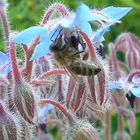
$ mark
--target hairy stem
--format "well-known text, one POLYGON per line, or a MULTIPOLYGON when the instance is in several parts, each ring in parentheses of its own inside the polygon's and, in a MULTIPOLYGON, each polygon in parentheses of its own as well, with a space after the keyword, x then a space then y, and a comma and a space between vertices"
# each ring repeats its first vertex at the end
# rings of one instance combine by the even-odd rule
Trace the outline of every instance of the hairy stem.
POLYGON ((54 69, 56 70, 51 70, 43 73, 39 78, 38 76, 38 80, 45 78, 46 78, 51 75, 58 74, 66 74, 66 71, 63 69, 54 69))
POLYGON ((140 70, 136 70, 132 72, 128 75, 127 81, 130 82, 131 82, 133 77, 136 75, 140 75, 140 70))
POLYGON ((74 118, 73 117, 64 106, 63 107, 60 103, 50 99, 41 99, 40 102, 41 104, 45 104, 48 103, 53 105, 63 112, 64 114, 68 119, 70 124, 74 122, 74 118))
POLYGON ((118 130, 119 132, 123 132, 124 131, 123 124, 123 118, 121 114, 118 114, 118 130))
POLYGON ((55 3, 51 5, 46 11, 44 15, 40 24, 41 25, 42 25, 46 24, 49 19, 54 11, 58 11, 63 17, 68 15, 68 10, 67 9, 63 4, 59 3, 55 3))
POLYGON ((16 55, 16 51, 14 43, 11 43, 10 46, 10 53, 12 68, 13 74, 15 83, 20 83, 21 79, 21 76, 17 62, 16 55))
POLYGON ((96 60, 96 54, 91 41, 89 37, 88 38, 88 34, 87 36, 84 32, 80 32, 80 33, 86 42, 89 50, 90 55, 93 60, 96 60))
POLYGON ((105 120, 104 133, 104 140, 110 140, 110 125, 111 127, 110 118, 110 112, 108 110, 105 114, 105 120))
POLYGON ((5 9, 4 8, 0 6, 0 15, 3 27, 4 32, 4 36, 6 43, 7 50, 6 50, 9 55, 9 49, 8 48, 9 44, 8 46, 9 42, 9 26, 7 18, 5 9))

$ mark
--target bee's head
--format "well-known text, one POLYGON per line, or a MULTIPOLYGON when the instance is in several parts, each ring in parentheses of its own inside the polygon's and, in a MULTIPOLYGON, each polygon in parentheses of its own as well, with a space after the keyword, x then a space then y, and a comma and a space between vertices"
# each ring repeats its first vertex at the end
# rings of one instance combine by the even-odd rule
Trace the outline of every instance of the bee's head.
POLYGON ((50 45, 50 49, 52 52, 56 52, 61 51, 66 47, 66 42, 64 36, 65 35, 60 35, 59 37, 55 39, 53 43, 50 45))

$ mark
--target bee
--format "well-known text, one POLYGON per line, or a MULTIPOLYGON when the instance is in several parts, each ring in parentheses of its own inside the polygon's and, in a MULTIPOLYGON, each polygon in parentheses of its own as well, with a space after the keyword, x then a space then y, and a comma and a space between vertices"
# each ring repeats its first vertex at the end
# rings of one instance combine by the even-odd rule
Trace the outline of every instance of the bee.
POLYGON ((61 31, 58 36, 53 42, 50 46, 50 49, 53 54, 54 58, 55 59, 57 64, 62 67, 66 69, 71 75, 76 76, 74 75, 90 76, 95 75, 99 73, 101 69, 95 65, 88 62, 81 58, 81 53, 85 52, 86 44, 83 40, 78 31, 61 31))

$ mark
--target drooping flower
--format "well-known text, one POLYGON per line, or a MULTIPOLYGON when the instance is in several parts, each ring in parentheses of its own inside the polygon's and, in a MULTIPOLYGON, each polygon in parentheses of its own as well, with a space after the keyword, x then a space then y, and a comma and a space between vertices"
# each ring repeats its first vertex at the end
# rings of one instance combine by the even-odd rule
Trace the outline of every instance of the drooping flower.
POLYGON ((140 83, 138 81, 140 81, 140 78, 137 78, 137 80, 135 78, 135 82, 133 79, 132 82, 127 82, 126 79, 121 80, 117 81, 110 82, 108 85, 108 89, 109 88, 113 90, 115 89, 124 91, 124 93, 125 93, 128 100, 129 101, 132 108, 134 107, 135 98, 140 98, 140 83))
POLYGON ((54 108, 53 105, 49 104, 47 104, 41 108, 38 109, 38 118, 40 121, 44 121, 50 109, 51 110, 54 108))
POLYGON ((89 22, 98 22, 96 21, 103 23, 104 26, 97 30, 97 33, 94 32, 95 35, 93 35, 93 41, 97 41, 95 42, 102 40, 103 36, 106 31, 108 31, 108 27, 115 23, 131 10, 131 8, 125 7, 127 8, 116 7, 110 6, 112 7, 108 7, 100 11, 91 11, 87 5, 83 4, 77 9, 75 16, 74 14, 70 14, 65 16, 62 18, 58 18, 58 20, 56 20, 55 25, 51 26, 51 30, 48 24, 47 27, 35 26, 28 28, 18 34, 12 41, 13 42, 25 44, 29 44, 32 39, 38 36, 40 37, 40 43, 37 45, 31 58, 31 60, 33 60, 45 55, 49 52, 49 47, 57 37, 59 34, 63 29, 72 30, 79 30, 85 33, 90 36, 91 36, 93 31, 89 22))

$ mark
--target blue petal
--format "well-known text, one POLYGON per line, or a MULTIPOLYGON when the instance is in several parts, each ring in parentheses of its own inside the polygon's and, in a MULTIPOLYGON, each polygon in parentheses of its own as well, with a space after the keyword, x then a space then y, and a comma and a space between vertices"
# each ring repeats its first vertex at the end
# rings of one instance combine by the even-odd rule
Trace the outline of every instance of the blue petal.
POLYGON ((7 55, 0 51, 0 66, 4 64, 9 61, 9 59, 7 55))
POLYGON ((103 39, 104 34, 109 31, 109 25, 105 26, 101 28, 94 33, 94 37, 92 41, 95 42, 101 42, 103 39))
POLYGON ((60 25, 60 24, 56 26, 49 34, 48 38, 53 41, 57 38, 60 33, 64 28, 60 25))
POLYGON ((130 90, 134 96, 138 97, 139 99, 140 97, 140 87, 132 87, 130 90))
POLYGON ((47 55, 49 51, 49 48, 52 43, 57 37, 62 29, 62 27, 63 26, 59 25, 57 27, 52 30, 48 35, 46 32, 46 35, 44 34, 41 35, 40 38, 41 41, 40 42, 36 47, 30 60, 34 60, 43 56, 47 55))
POLYGON ((45 27, 37 26, 33 26, 31 27, 26 29, 19 33, 16 37, 11 40, 11 42, 19 43, 20 44, 21 43, 26 44, 30 43, 31 40, 36 37, 41 35, 43 33, 47 32, 48 33, 47 29, 45 27))
POLYGON ((75 19, 77 22, 88 21, 90 21, 90 17, 91 13, 90 15, 90 10, 88 6, 84 4, 83 4, 79 7, 78 8, 76 14, 75 19))
POLYGON ((60 25, 65 28, 71 28, 71 25, 73 21, 71 21, 70 22, 69 17, 65 17, 67 18, 63 18, 60 22, 60 25))
POLYGON ((109 89, 116 89, 123 90, 124 89, 122 85, 120 85, 113 83, 109 83, 108 86, 109 89))
POLYGON ((11 68, 9 63, 3 70, 1 73, 1 75, 4 75, 2 76, 7 77, 9 72, 11 71, 11 68))
POLYGON ((41 120, 45 119, 45 118, 47 115, 49 111, 49 110, 53 109, 53 105, 49 104, 46 105, 38 111, 38 116, 39 120, 41 120))
POLYGON ((71 27, 78 26, 78 28, 80 24, 84 22, 95 21, 99 21, 104 20, 102 21, 106 21, 108 20, 104 17, 100 15, 95 13, 91 13, 91 12, 88 6, 84 4, 82 4, 77 10, 76 15, 72 23, 71 22, 71 27))
POLYGON ((112 22, 117 21, 127 14, 132 8, 128 7, 115 7, 112 6, 105 8, 102 10, 101 9, 101 13, 109 17, 111 19, 108 19, 112 22))
POLYGON ((47 54, 49 51, 49 47, 47 46, 50 46, 52 42, 48 39, 45 40, 47 41, 42 42, 36 46, 36 47, 30 60, 34 60, 46 55, 47 55, 47 54))
POLYGON ((80 27, 81 31, 85 33, 90 36, 91 36, 92 30, 91 25, 87 22, 82 22, 80 25, 80 27))

